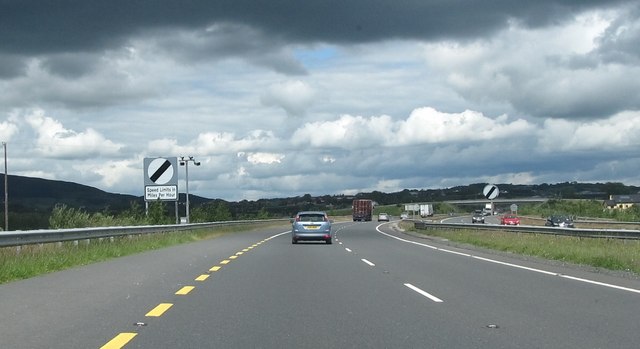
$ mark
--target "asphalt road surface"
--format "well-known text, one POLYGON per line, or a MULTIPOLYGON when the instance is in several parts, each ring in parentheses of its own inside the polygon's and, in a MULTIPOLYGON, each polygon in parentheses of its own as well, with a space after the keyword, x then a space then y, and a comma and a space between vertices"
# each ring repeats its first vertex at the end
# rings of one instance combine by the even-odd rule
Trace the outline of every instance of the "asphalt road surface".
POLYGON ((236 234, 121 258, 0 286, 0 348, 391 348, 638 348, 640 344, 640 281, 589 270, 477 251, 457 249, 435 241, 408 236, 393 229, 394 223, 334 223, 336 238, 333 245, 312 242, 293 245, 286 228, 236 234))

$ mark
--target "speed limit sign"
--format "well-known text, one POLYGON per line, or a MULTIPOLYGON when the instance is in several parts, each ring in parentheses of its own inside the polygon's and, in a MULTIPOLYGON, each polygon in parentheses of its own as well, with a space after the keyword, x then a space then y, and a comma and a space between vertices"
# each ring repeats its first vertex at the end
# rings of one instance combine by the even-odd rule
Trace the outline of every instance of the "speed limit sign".
POLYGON ((499 194, 499 190, 497 186, 495 185, 489 184, 484 187, 483 192, 484 195, 487 199, 491 200, 495 199, 498 195, 499 194))

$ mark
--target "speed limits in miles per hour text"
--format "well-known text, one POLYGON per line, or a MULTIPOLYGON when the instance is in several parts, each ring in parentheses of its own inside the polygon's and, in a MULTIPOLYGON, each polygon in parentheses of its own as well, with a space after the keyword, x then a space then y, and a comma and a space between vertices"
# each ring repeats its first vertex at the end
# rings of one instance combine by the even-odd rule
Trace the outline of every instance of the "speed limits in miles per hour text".
POLYGON ((177 157, 159 157, 157 158, 144 158, 143 164, 144 170, 144 183, 145 201, 178 201, 178 195, 177 157))
POLYGON ((173 186, 169 185, 170 186, 145 186, 145 200, 177 200, 178 194, 177 186, 173 186))

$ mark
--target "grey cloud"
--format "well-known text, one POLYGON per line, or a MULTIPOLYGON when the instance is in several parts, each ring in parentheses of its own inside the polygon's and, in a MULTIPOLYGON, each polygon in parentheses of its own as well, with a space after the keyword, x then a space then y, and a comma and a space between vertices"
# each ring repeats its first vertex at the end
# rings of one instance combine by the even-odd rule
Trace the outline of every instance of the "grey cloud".
MULTIPOLYGON (((268 68, 285 75, 305 75, 307 70, 284 47, 291 43, 305 44, 322 43, 363 43, 391 39, 414 39, 432 41, 445 39, 460 40, 473 40, 501 30, 514 21, 528 27, 538 27, 557 23, 570 19, 576 14, 589 9, 634 2, 629 0, 608 1, 604 0, 544 0, 532 2, 514 2, 510 0, 468 1, 407 0, 400 3, 388 0, 364 0, 336 1, 317 0, 303 1, 289 0, 258 2, 252 0, 218 1, 193 0, 188 2, 171 0, 145 1, 110 0, 45 2, 33 0, 0 0, 0 54, 42 58, 44 67, 60 77, 73 78, 87 74, 98 62, 99 54, 95 55, 93 62, 89 60, 93 54, 121 48, 133 40, 157 41, 163 49, 186 64, 236 57, 240 57, 252 64, 268 68), (200 33, 189 38, 175 36, 175 33, 200 33)), ((24 74, 24 61, 14 60, 0 69, 0 78, 15 77, 24 74)), ((626 51, 612 51, 609 55, 629 54, 633 48, 629 46, 626 51)), ((623 59, 616 56, 608 59, 623 59)))
POLYGON ((610 25, 598 42, 599 46, 594 54, 601 58, 605 63, 616 63, 632 65, 636 65, 640 64, 640 5, 636 5, 635 7, 625 12, 610 25))
POLYGON ((428 40, 476 38, 498 30, 514 20, 526 26, 537 27, 560 22, 578 12, 593 8, 633 2, 629 0, 547 0, 520 2, 508 0, 478 1, 448 0, 409 0, 400 2, 384 0, 373 1, 367 0, 315 0, 305 1, 289 0, 258 2, 251 0, 219 1, 197 0, 187 2, 169 0, 153 1, 106 0, 45 2, 34 0, 2 0, 0 4, 0 40, 3 51, 31 55, 47 53, 100 50, 124 42, 131 36, 145 31, 166 28, 194 29, 220 22, 242 23, 285 41, 310 42, 365 42, 395 38, 416 38, 428 40))
POLYGON ((8 79, 15 78, 22 75, 26 72, 27 66, 26 58, 15 55, 4 55, 0 54, 0 79, 8 79))
POLYGON ((625 110, 635 110, 640 109, 640 97, 637 92, 640 88, 640 81, 628 71, 619 71, 613 69, 599 72, 587 70, 569 73, 564 79, 558 76, 553 79, 539 79, 529 80, 521 87, 513 90, 509 98, 511 103, 519 110, 526 111, 532 115, 540 117, 589 119, 612 115, 625 110))
POLYGON ((248 26, 230 23, 220 23, 195 32, 181 31, 170 31, 164 30, 147 34, 158 39, 156 44, 160 50, 166 52, 172 57, 180 61, 203 63, 234 57, 240 57, 250 63, 258 66, 262 66, 287 75, 302 75, 307 73, 304 67, 287 52, 282 48, 285 44, 277 39, 259 32, 248 26))
POLYGON ((67 53, 63 54, 56 54, 42 59, 41 64, 42 68, 53 74, 66 78, 78 78, 91 72, 97 64, 97 59, 99 59, 96 55, 77 53, 72 54, 67 53))

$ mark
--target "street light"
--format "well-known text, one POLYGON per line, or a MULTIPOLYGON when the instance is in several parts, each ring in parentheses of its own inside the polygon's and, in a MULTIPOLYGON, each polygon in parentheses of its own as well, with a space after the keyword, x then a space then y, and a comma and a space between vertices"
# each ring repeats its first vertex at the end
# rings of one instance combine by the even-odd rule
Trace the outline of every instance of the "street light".
POLYGON ((2 145, 4 150, 4 202, 4 213, 5 227, 5 231, 8 231, 8 186, 7 159, 7 143, 2 141, 2 145))
POLYGON ((188 156, 190 157, 180 157, 180 163, 179 161, 180 166, 185 166, 186 174, 186 223, 190 223, 189 212, 189 178, 188 163, 192 161, 195 166, 200 166, 201 163, 195 160, 193 156, 188 156))

